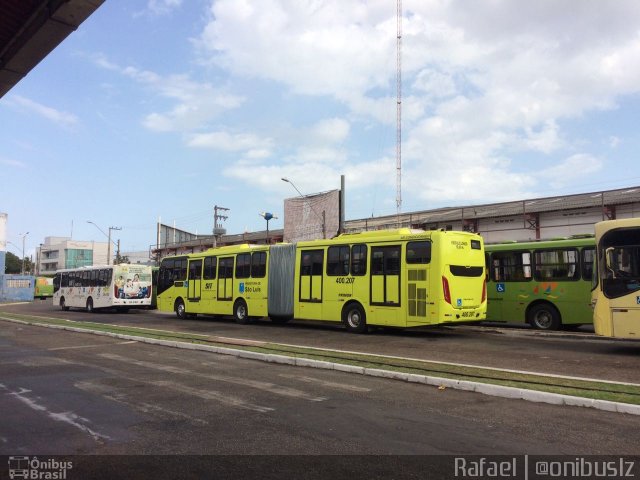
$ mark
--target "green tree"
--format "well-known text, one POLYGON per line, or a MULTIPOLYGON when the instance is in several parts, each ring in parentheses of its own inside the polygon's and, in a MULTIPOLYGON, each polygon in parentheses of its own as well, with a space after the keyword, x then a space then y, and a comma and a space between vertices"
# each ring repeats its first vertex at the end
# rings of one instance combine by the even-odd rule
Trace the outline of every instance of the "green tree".
POLYGON ((115 264, 129 263, 129 257, 125 255, 121 255, 118 253, 117 253, 115 258, 114 263, 115 264))
MULTIPOLYGON (((20 274, 22 270, 22 261, 19 257, 14 254, 10 252, 6 252, 5 263, 5 273, 10 274, 20 274)), ((28 257, 25 257, 25 261, 24 264, 25 268, 25 272, 33 272, 33 264, 28 257)))

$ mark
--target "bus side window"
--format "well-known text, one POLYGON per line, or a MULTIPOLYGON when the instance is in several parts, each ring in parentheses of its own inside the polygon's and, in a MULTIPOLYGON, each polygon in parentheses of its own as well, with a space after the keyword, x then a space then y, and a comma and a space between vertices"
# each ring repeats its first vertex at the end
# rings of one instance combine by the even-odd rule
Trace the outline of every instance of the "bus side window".
POLYGON ((344 276, 349 274, 350 254, 349 246, 333 246, 328 248, 327 255, 327 275, 334 276, 344 276))
POLYGON ((266 275, 266 264, 267 252, 254 252, 251 257, 251 278, 264 278, 266 275))
POLYGON ((241 278, 249 278, 251 273, 251 254, 247 253, 245 254, 238 254, 236 258, 235 277, 240 279, 241 278))
POLYGON ((427 241, 419 241, 415 242, 408 242, 406 246, 406 262, 409 264, 426 264, 430 263, 431 257, 431 242, 427 241))
POLYGON ((591 281, 593 278, 593 272, 595 253, 595 247, 586 247, 582 249, 581 261, 582 259, 582 277, 584 280, 591 281))
POLYGON ((354 276, 362 276, 366 274, 367 256, 367 246, 363 244, 353 245, 351 248, 351 269, 350 273, 354 276))
POLYGON ((494 252, 491 256, 493 268, 492 269, 492 279, 497 282, 520 281, 526 281, 531 280, 531 254, 527 251, 508 251, 506 252, 494 252))
POLYGON ((211 280, 216 278, 216 273, 217 261, 216 257, 206 257, 204 261, 204 273, 203 278, 206 280, 211 280))

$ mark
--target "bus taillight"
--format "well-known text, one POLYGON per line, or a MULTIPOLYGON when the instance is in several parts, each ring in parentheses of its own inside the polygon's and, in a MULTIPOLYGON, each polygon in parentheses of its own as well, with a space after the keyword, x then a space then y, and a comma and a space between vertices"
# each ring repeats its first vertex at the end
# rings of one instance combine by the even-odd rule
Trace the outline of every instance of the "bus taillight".
POLYGON ((447 303, 451 304, 451 296, 450 292, 449 283, 446 277, 442 275, 442 283, 443 287, 444 299, 447 303))

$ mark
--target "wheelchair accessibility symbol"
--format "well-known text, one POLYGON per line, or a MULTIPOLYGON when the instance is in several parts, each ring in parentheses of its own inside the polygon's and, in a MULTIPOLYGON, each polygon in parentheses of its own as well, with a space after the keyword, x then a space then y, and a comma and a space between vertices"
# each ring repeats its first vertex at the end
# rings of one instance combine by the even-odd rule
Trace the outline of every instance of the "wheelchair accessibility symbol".
POLYGON ((504 283, 497 283, 496 286, 496 291, 499 293, 503 293, 506 291, 506 287, 504 283))

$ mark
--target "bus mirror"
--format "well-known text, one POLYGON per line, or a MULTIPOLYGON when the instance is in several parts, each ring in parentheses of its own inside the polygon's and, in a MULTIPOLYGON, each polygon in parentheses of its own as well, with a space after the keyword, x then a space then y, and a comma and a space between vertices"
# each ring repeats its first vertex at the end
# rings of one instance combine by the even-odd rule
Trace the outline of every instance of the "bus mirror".
POLYGON ((605 250, 605 257, 606 267, 611 270, 612 270, 612 264, 614 263, 613 256, 614 247, 610 247, 605 250))

